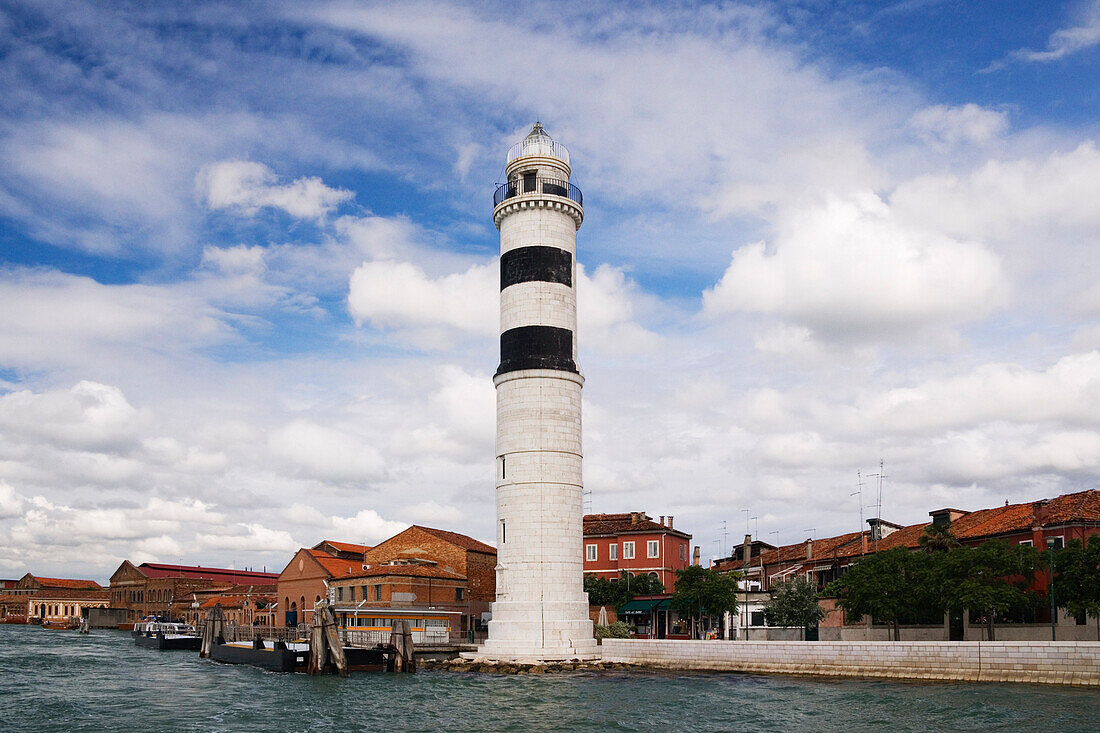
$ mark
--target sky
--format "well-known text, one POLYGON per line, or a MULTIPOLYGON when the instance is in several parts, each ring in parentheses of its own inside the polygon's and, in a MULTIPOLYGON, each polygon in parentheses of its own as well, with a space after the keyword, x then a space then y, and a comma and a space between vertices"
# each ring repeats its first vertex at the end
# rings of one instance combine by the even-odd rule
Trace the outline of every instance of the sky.
POLYGON ((32 573, 105 579, 123 559, 280 570, 296 548, 327 539, 373 544, 416 522, 493 541, 499 240, 490 209, 508 149, 538 120, 568 149, 586 212, 578 237, 579 358, 584 384, 585 509, 670 515, 709 559, 728 551, 747 531, 774 545, 853 531, 869 516, 912 525, 942 506, 975 509, 1097 488, 1100 458, 1100 0, 849 1, 815 0, 706 4, 582 2, 525 5, 485 2, 151 3, 0 0, 0 578, 32 573))

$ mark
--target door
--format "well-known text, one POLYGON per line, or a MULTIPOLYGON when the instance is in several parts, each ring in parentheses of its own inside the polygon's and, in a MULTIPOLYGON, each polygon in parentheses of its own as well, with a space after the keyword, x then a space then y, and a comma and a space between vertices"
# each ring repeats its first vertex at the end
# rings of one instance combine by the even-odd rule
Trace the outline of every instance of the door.
POLYGON ((964 641, 964 630, 963 617, 961 612, 957 613, 953 612, 950 617, 949 628, 949 641, 964 641))
POLYGON ((667 612, 663 611, 654 611, 653 614, 655 616, 653 628, 655 632, 653 638, 660 639, 665 639, 667 631, 667 612))
POLYGON ((819 641, 819 628, 817 624, 810 626, 805 627, 805 641, 819 641))

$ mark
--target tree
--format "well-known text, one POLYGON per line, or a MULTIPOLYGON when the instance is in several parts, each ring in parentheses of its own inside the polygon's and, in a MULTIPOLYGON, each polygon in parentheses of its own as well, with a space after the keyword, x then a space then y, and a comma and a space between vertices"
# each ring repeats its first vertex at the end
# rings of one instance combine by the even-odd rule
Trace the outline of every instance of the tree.
POLYGON ((802 575, 788 581, 774 584, 769 591, 769 601, 765 604, 763 609, 766 621, 771 626, 800 627, 804 632, 806 628, 816 625, 824 616, 824 612, 818 603, 818 592, 814 583, 802 575))
POLYGON ((602 605, 618 608, 640 595, 656 595, 664 592, 664 588, 659 579, 645 574, 633 576, 623 570, 617 580, 612 580, 591 574, 584 576, 584 591, 588 593, 590 605, 602 605))
POLYGON ((740 577, 737 573, 720 573, 704 567, 693 565, 685 569, 676 571, 675 589, 670 600, 671 608, 688 616, 692 621, 692 637, 697 638, 697 620, 701 619, 702 614, 721 615, 727 612, 736 613, 738 607, 737 594, 737 582, 740 577))
MULTIPOLYGON (((1055 573, 1054 585, 1055 601, 1071 615, 1079 617, 1088 615, 1098 620, 1098 640, 1100 640, 1100 535, 1089 536, 1087 545, 1076 539, 1071 540, 1061 550, 1047 550, 1045 554, 1053 551, 1053 561, 1055 573)), ((1048 556, 1044 558, 1044 564, 1050 560, 1048 556)))
POLYGON ((966 609, 984 616, 988 631, 988 640, 995 640, 995 618, 1014 609, 1024 608, 1034 600, 1034 594, 1027 588, 1034 579, 1039 562, 1039 551, 1032 547, 1023 545, 1012 546, 1003 540, 990 540, 975 548, 961 547, 947 552, 937 569, 938 581, 937 595, 942 606, 952 610, 966 609))
POLYGON ((912 553, 901 546, 866 556, 858 561, 838 579, 829 584, 825 592, 836 597, 838 605, 850 620, 855 621, 867 615, 890 624, 893 629, 893 640, 900 641, 900 620, 911 612, 915 603, 919 603, 928 593, 927 564, 926 555, 912 553))
POLYGON ((930 552, 945 552, 960 546, 959 542, 951 531, 949 526, 933 524, 925 526, 917 542, 923 550, 930 552))

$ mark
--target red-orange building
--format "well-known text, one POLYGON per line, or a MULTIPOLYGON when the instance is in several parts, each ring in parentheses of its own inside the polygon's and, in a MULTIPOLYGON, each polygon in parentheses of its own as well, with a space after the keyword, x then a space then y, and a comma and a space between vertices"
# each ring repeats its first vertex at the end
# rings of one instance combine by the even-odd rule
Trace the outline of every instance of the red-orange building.
POLYGON ((368 546, 327 540, 323 540, 313 547, 298 550, 278 577, 277 586, 278 610, 276 614, 276 624, 284 626, 294 626, 300 623, 311 623, 314 604, 327 595, 326 583, 336 577, 346 576, 350 572, 362 569, 364 553, 372 548, 368 546))
POLYGON ((583 541, 584 573, 615 580, 624 571, 632 575, 647 574, 660 580, 666 591, 671 592, 674 588, 676 571, 686 569, 691 563, 690 543, 692 535, 673 528, 673 516, 661 517, 659 522, 655 522, 643 512, 585 515, 583 519, 583 541))

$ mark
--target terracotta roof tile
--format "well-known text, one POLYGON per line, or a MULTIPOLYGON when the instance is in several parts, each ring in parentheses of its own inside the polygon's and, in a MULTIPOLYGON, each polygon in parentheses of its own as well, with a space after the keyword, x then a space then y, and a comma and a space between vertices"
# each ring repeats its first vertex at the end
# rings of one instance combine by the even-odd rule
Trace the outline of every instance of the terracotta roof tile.
POLYGON ((31 576, 41 585, 45 587, 52 588, 86 589, 95 590, 102 589, 102 586, 95 581, 80 579, 70 579, 50 578, 39 576, 31 576))
POLYGON ((623 513, 588 514, 583 516, 583 532, 584 536, 607 535, 614 535, 631 532, 667 532, 685 537, 691 537, 687 533, 671 528, 653 520, 643 512, 627 512, 623 513))
MULTIPOLYGON (((326 544, 330 545, 339 551, 361 553, 371 549, 372 546, 328 540, 323 540, 317 544, 319 545, 326 544)), ((315 545, 313 549, 317 549, 315 545)))
POLYGON ((274 584, 278 578, 279 573, 270 573, 229 569, 156 563, 143 563, 137 568, 149 578, 177 577, 194 578, 247 585, 252 584, 274 584))
POLYGON ((333 577, 340 577, 348 575, 353 570, 361 569, 362 564, 362 560, 347 560, 334 557, 320 550, 311 549, 307 552, 333 577))

